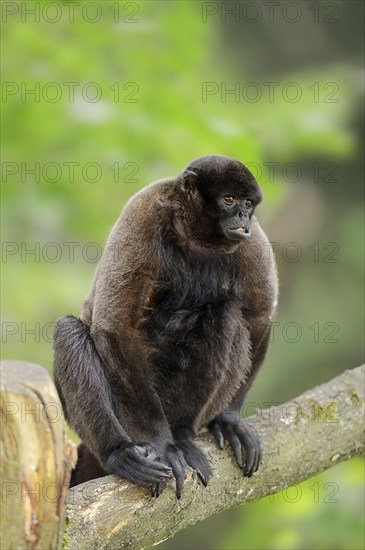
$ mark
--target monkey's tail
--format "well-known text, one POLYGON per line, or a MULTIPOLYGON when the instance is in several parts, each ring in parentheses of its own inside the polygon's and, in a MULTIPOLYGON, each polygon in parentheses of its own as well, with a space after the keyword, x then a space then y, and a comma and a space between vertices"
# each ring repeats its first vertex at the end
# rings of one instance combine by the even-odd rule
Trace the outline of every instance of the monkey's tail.
POLYGON ((102 477, 108 475, 103 469, 97 459, 86 446, 82 441, 78 446, 77 451, 77 463, 75 467, 71 472, 70 487, 86 482, 90 480, 102 477))

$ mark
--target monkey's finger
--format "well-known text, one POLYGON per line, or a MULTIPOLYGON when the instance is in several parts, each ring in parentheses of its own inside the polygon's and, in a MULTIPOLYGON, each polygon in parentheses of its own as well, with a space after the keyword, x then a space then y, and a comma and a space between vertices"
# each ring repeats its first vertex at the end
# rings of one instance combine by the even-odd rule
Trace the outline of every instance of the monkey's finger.
POLYGON ((125 470, 122 476, 137 484, 142 485, 146 487, 150 487, 152 485, 169 480, 171 476, 166 476, 166 474, 160 472, 156 472, 152 470, 140 469, 135 468, 132 470, 125 470))
POLYGON ((255 457, 256 453, 255 449, 251 448, 245 448, 244 465, 244 476, 247 477, 252 477, 254 471, 255 457))
POLYGON ((151 490, 152 496, 157 498, 161 495, 163 491, 166 487, 166 482, 161 481, 157 483, 153 485, 152 484, 151 490))
POLYGON ((186 478, 185 472, 180 471, 176 471, 175 473, 176 481, 176 495, 178 499, 180 499, 182 495, 184 484, 184 482, 186 478))
POLYGON ((201 470, 196 470, 198 477, 202 484, 206 487, 208 482, 208 479, 204 472, 200 471, 201 470))
POLYGON ((255 461, 253 467, 253 473, 257 471, 259 467, 260 461, 261 463, 262 455, 261 449, 260 446, 256 452, 255 461))
POLYGON ((150 488, 152 484, 156 483, 162 480, 171 478, 172 474, 172 470, 167 466, 158 462, 151 461, 141 456, 137 451, 132 448, 127 448, 120 452, 113 452, 108 459, 105 465, 105 468, 108 473, 113 473, 133 483, 150 488))
POLYGON ((199 463, 195 465, 194 469, 196 470, 199 479, 206 488, 207 484, 212 472, 209 464, 207 460, 206 459, 203 461, 199 461, 199 463))
POLYGON ((166 479, 166 475, 160 473, 162 472, 147 471, 139 466, 134 465, 125 463, 122 468, 117 468, 113 471, 121 477, 131 482, 144 487, 150 488, 164 479, 166 479))
POLYGON ((237 430, 238 435, 242 445, 242 449, 244 452, 243 462, 244 466, 244 475, 247 477, 251 477, 253 473, 257 470, 260 457, 260 447, 258 438, 250 431, 248 430, 241 430, 237 430))
POLYGON ((227 434, 227 438, 232 448, 233 452, 234 455, 240 467, 243 468, 242 446, 239 437, 232 431, 232 432, 227 434))
POLYGON ((182 440, 177 442, 177 445, 183 452, 185 460, 190 467, 197 472, 198 478, 204 486, 207 486, 207 483, 211 475, 211 470, 210 465, 206 456, 195 444, 190 441, 182 440))
POLYGON ((224 447, 224 440, 223 433, 222 433, 220 425, 216 422, 211 425, 211 430, 214 436, 218 443, 219 448, 222 450, 224 447))
POLYGON ((150 486, 155 483, 170 479, 172 476, 172 470, 167 466, 158 462, 151 461, 138 455, 133 456, 127 455, 124 459, 123 463, 120 469, 121 470, 120 475, 138 484, 145 486, 150 486))
POLYGON ((258 470, 261 459, 261 451, 259 443, 257 442, 258 443, 254 447, 254 459, 252 465, 252 466, 249 471, 247 477, 250 477, 258 470))
POLYGON ((183 491, 184 482, 187 476, 186 472, 186 468, 187 464, 184 457, 183 453, 174 446, 171 445, 169 450, 166 452, 168 461, 171 466, 173 474, 176 480, 176 495, 178 499, 180 499, 183 491))
POLYGON ((183 491, 184 483, 186 476, 185 468, 179 463, 176 462, 173 466, 173 473, 176 480, 176 495, 178 499, 180 499, 183 491))
POLYGON ((252 469, 252 474, 256 472, 258 470, 260 461, 260 451, 257 451, 256 450, 254 463, 252 469))
POLYGON ((142 466, 147 470, 151 470, 167 474, 168 477, 171 477, 172 470, 170 466, 162 462, 155 460, 151 459, 148 457, 144 457, 140 455, 135 452, 125 455, 125 460, 127 461, 134 462, 142 466))

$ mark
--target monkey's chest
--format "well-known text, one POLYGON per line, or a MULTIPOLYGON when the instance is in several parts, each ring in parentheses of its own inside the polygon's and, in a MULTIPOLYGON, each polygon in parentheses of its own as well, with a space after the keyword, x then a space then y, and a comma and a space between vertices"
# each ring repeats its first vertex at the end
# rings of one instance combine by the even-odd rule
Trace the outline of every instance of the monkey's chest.
POLYGON ((210 285, 201 277, 185 281, 179 292, 172 285, 167 285, 156 296, 153 308, 145 325, 145 332, 151 344, 156 375, 156 384, 167 415, 172 423, 186 422, 191 423, 198 429, 225 407, 243 382, 248 365, 249 337, 241 312, 242 303, 236 296, 227 277, 217 277, 212 280, 210 275, 210 285))
POLYGON ((180 278, 179 284, 174 281, 165 281, 156 293, 144 326, 144 330, 156 352, 156 357, 160 365, 173 363, 176 370, 186 368, 188 359, 201 358, 202 348, 208 347, 212 348, 221 347, 220 336, 223 332, 234 330, 234 319, 238 317, 241 303, 236 296, 228 275, 218 276, 215 272, 201 273, 193 273, 180 278))
POLYGON ((181 303, 178 307, 173 307, 168 297, 160 302, 157 308, 151 314, 146 324, 145 331, 152 345, 156 351, 156 356, 160 364, 165 362, 174 364, 176 369, 184 369, 189 358, 201 358, 202 348, 209 347, 213 349, 220 346, 219 340, 221 333, 234 330, 233 316, 229 314, 237 309, 238 303, 235 299, 229 300, 225 298, 198 303, 194 301, 181 303))

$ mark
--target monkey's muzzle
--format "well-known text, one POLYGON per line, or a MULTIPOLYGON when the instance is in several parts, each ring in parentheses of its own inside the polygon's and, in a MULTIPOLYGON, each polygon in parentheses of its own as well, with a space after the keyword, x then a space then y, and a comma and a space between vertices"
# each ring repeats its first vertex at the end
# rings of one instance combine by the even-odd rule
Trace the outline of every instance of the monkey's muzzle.
POLYGON ((235 240, 239 240, 243 238, 247 238, 251 236, 250 226, 248 224, 246 225, 242 225, 235 227, 229 228, 228 227, 226 231, 228 237, 235 240))

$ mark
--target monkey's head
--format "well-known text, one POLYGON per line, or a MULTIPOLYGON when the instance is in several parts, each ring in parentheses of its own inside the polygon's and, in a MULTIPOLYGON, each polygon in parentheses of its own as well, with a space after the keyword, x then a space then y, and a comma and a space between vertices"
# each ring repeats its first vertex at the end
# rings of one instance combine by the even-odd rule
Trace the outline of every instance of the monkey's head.
POLYGON ((181 182, 184 195, 184 224, 188 234, 193 240, 207 246, 212 246, 216 245, 229 247, 238 244, 251 236, 250 223, 255 207, 262 201, 262 192, 251 172, 239 161, 225 156, 215 155, 210 155, 193 160, 182 173, 179 178, 181 182))

